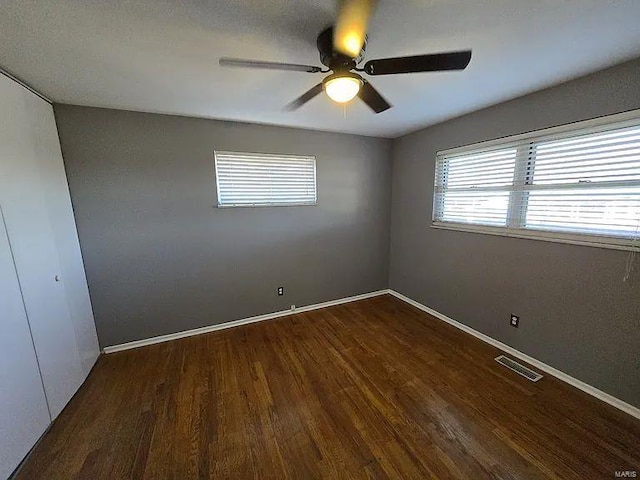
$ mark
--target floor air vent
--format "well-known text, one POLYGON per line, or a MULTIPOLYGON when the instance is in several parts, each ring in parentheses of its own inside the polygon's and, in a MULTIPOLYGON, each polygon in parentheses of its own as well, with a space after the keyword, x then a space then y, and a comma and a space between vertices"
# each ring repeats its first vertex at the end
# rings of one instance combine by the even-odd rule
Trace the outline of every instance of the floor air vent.
POLYGON ((501 355, 495 358, 496 361, 506 367, 521 375, 534 382, 536 382, 542 378, 542 375, 503 355, 501 355))

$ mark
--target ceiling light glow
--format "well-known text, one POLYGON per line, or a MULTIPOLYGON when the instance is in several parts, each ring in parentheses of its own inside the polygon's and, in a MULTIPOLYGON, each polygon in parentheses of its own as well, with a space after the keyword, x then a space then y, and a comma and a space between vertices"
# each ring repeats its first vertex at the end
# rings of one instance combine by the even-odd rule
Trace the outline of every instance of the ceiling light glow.
POLYGON ((362 81, 357 78, 349 76, 343 76, 331 79, 325 82, 324 86, 326 94, 334 101, 338 103, 345 103, 353 99, 358 93, 362 85, 362 81))
POLYGON ((347 34, 343 41, 343 48, 352 58, 356 58, 360 53, 362 49, 362 37, 356 32, 351 31, 347 34))

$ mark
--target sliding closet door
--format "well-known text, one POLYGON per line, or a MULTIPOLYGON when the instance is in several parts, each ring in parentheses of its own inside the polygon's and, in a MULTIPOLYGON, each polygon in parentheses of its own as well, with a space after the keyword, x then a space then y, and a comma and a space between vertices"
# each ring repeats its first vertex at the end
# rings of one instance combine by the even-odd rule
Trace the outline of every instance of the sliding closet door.
POLYGON ((46 429, 50 421, 48 410, 31 337, 15 269, 5 228, 0 209, 0 478, 7 478, 46 429))
POLYGON ((0 136, 0 204, 3 208, 7 232, 11 245, 42 376, 51 414, 54 419, 73 395, 84 379, 83 371, 65 289, 61 266, 47 205, 38 159, 39 153, 36 140, 38 112, 34 111, 34 101, 39 107, 44 116, 52 107, 6 77, 0 76, 0 102, 2 106, 0 136))

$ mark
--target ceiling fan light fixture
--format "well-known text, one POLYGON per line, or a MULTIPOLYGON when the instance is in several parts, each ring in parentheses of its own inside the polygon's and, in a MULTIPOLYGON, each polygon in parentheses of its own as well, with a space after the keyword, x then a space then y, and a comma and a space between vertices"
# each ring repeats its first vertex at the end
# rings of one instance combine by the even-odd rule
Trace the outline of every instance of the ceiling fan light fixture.
POLYGON ((362 80, 357 75, 339 74, 329 76, 324 82, 324 89, 329 98, 338 103, 344 103, 348 102, 357 96, 363 84, 362 80))

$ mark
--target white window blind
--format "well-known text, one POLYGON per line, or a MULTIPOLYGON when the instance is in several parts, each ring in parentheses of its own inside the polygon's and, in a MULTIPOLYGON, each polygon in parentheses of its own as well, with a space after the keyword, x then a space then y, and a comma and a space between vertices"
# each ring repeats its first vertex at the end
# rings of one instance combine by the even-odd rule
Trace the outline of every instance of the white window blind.
POLYGON ((505 148, 486 151, 476 152, 449 157, 437 162, 436 175, 440 181, 437 186, 438 220, 444 221, 488 225, 506 225, 516 157, 517 148, 505 148))
POLYGON ((298 205, 315 205, 317 200, 316 183, 316 159, 312 156, 280 155, 270 154, 229 152, 215 151, 216 180, 217 184, 218 206, 222 207, 245 206, 275 206, 298 205))
POLYGON ((618 121, 598 119, 596 126, 587 122, 438 153, 436 164, 433 219, 435 226, 468 230, 474 227, 492 233, 553 239, 578 240, 585 243, 638 246, 640 235, 640 118, 618 121))

